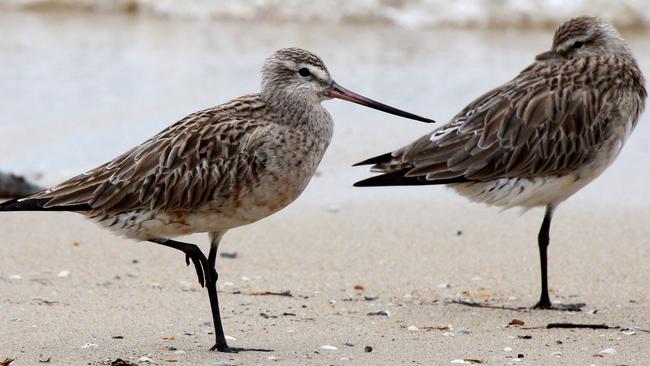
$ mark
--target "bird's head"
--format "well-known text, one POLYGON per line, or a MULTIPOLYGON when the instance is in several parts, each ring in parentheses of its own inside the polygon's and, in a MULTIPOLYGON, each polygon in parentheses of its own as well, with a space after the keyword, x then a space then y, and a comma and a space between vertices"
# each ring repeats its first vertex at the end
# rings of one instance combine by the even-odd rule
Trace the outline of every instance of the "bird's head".
POLYGON ((551 59, 571 59, 583 57, 607 55, 608 54, 629 54, 630 50, 626 43, 614 27, 605 21, 597 17, 587 16, 581 16, 569 20, 559 26, 555 32, 552 49, 539 55, 535 58, 539 61, 551 59))
POLYGON ((277 51, 267 58, 262 68, 262 97, 269 103, 283 105, 300 105, 300 103, 319 103, 324 100, 335 98, 345 100, 400 116, 425 122, 433 122, 433 121, 383 104, 360 95, 344 88, 335 82, 320 57, 306 50, 298 48, 286 48, 277 51))

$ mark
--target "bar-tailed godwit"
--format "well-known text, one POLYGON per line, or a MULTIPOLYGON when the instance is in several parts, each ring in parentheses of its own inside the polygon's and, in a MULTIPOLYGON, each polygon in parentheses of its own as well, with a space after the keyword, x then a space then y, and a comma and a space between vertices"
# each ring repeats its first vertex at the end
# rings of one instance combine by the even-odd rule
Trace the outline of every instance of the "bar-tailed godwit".
POLYGON ((216 290, 217 273, 215 267, 217 248, 226 230, 257 221, 282 209, 298 197, 311 179, 332 137, 333 123, 331 116, 321 104, 325 99, 338 98, 404 117, 426 122, 434 121, 384 105, 354 93, 335 83, 320 57, 303 49, 287 48, 276 52, 263 64, 261 93, 246 95, 218 106, 190 114, 141 144, 105 164, 44 191, 19 199, 0 204, 0 211, 72 211, 86 215, 104 227, 130 238, 153 242, 185 252, 187 265, 192 260, 201 286, 207 285, 215 329, 216 344, 210 350, 230 351, 223 332, 216 290), (211 246, 207 259, 197 245, 176 241, 169 238, 199 232, 208 232, 211 246))
POLYGON ((556 207, 598 176, 614 161, 637 122, 647 95, 644 85, 644 78, 630 49, 613 26, 598 18, 585 16, 568 20, 556 30, 551 50, 537 55, 534 62, 512 80, 486 93, 468 105, 447 124, 400 149, 367 160, 356 165, 373 164, 372 170, 383 174, 358 182, 354 186, 380 186, 445 184, 474 201, 507 208, 544 206, 546 210, 538 237, 541 266, 541 295, 535 308, 551 308, 547 280, 547 251, 551 218, 556 207))

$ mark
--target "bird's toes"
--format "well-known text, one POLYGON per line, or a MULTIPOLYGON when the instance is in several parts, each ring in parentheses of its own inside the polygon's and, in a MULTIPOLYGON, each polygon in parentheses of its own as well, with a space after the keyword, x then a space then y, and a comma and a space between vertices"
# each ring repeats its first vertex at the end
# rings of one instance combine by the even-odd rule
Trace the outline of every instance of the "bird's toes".
POLYGON ((210 348, 210 351, 217 351, 225 353, 239 353, 240 349, 238 348, 231 348, 226 344, 216 344, 210 348))

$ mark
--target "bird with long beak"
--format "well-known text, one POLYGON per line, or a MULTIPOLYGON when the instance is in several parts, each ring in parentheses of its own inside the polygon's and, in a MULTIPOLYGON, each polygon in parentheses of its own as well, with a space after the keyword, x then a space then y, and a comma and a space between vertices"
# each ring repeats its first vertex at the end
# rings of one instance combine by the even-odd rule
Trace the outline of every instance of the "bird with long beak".
POLYGON ((237 351, 227 345, 220 317, 216 285, 218 275, 215 266, 217 250, 222 237, 229 229, 252 223, 279 211, 297 198, 311 179, 331 140, 333 128, 332 118, 320 102, 332 98, 338 98, 400 116, 425 122, 433 121, 380 103, 351 92, 335 83, 319 57, 303 49, 290 48, 277 51, 265 61, 262 71, 262 93, 245 95, 221 105, 190 114, 139 145, 107 163, 44 191, 19 199, 0 204, 0 211, 70 211, 83 214, 106 228, 129 238, 151 242, 183 251, 187 264, 193 263, 201 286, 207 287, 214 323, 216 343, 210 350, 237 351), (197 245, 176 241, 170 238, 200 232, 208 232, 211 245, 207 259, 197 245))

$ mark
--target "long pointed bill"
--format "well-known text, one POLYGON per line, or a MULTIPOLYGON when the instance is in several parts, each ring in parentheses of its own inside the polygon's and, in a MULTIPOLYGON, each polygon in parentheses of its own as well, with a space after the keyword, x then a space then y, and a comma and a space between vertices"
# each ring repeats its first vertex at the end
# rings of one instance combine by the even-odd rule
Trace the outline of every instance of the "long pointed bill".
POLYGON ((332 81, 330 87, 327 91, 327 97, 336 98, 349 101, 388 113, 403 117, 428 123, 432 123, 436 121, 426 118, 404 111, 392 107, 357 94, 347 89, 332 81))

